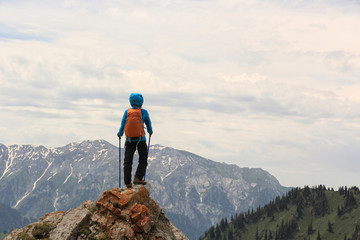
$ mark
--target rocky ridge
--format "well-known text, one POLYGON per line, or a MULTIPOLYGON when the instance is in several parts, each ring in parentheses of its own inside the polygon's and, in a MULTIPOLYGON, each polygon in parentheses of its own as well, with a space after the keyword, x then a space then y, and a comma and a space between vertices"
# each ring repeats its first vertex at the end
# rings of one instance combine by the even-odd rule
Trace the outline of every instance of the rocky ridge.
POLYGON ((172 224, 165 214, 164 210, 160 207, 158 203, 150 197, 149 186, 136 185, 132 188, 128 189, 115 188, 105 191, 101 197, 96 203, 90 200, 83 203, 81 205, 66 212, 60 211, 46 214, 36 222, 19 229, 13 231, 3 240, 22 239, 35 239, 70 240, 103 240, 108 239, 113 240, 120 239, 143 240, 165 240, 176 239, 183 240, 188 239, 183 233, 172 224))

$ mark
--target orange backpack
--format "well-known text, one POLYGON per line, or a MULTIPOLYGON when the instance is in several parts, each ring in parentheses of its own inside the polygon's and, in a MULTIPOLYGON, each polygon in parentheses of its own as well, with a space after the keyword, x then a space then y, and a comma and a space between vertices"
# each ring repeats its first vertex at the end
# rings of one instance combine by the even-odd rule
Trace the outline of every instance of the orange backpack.
POLYGON ((141 138, 145 136, 144 125, 142 117, 141 109, 137 109, 130 108, 127 112, 127 118, 125 126, 125 133, 126 137, 131 138, 136 138, 141 137, 141 138))

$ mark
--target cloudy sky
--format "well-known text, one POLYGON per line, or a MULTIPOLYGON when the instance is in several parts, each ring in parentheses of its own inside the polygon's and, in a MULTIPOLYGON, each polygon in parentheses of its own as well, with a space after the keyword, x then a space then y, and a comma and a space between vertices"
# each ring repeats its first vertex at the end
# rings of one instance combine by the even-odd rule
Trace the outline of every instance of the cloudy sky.
POLYGON ((128 106, 129 93, 139 92, 144 95, 145 102, 143 107, 149 111, 154 130, 152 144, 159 144, 189 151, 216 161, 236 164, 242 167, 259 167, 271 172, 284 186, 298 186, 324 184, 331 187, 359 185, 360 179, 360 26, 360 0, 350 0, 170 0, 112 0, 96 1, 66 0, 56 1, 34 0, 0 0, 0 144, 27 144, 57 147, 76 141, 102 139, 118 145, 116 134, 124 111, 128 106))

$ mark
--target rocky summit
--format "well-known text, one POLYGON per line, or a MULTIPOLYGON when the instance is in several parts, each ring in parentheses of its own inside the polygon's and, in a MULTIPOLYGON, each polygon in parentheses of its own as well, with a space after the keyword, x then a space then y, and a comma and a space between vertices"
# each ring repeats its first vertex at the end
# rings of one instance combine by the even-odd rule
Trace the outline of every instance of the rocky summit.
POLYGON ((125 189, 116 188, 105 191, 101 197, 96 203, 90 200, 83 203, 79 206, 71 209, 67 212, 59 211, 46 214, 36 222, 19 229, 14 230, 3 240, 24 239, 80 240, 103 240, 107 239, 112 240, 124 239, 137 240, 165 240, 176 239, 183 240, 188 239, 182 232, 173 225, 167 217, 162 207, 154 200, 150 196, 149 190, 150 186, 135 185, 133 188, 125 189))

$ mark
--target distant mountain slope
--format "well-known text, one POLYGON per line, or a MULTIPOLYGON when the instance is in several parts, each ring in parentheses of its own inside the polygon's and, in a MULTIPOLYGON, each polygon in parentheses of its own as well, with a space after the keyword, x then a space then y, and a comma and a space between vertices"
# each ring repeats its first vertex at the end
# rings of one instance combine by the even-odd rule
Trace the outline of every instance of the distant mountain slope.
MULTIPOLYGON (((150 147, 149 162, 146 180, 151 184, 152 188, 151 196, 164 208, 171 221, 183 231, 191 239, 195 239, 209 227, 224 217, 229 216, 236 211, 242 211, 265 204, 276 197, 285 193, 289 189, 280 185, 278 181, 266 171, 258 169, 241 168, 235 165, 230 165, 209 160, 188 152, 158 145, 150 147)), ((103 140, 70 143, 66 147, 48 148, 42 146, 18 145, 8 146, 0 145, 0 201, 14 207, 26 216, 39 217, 48 212, 63 210, 64 211, 76 206, 87 200, 97 200, 103 191, 118 186, 118 148, 103 140)), ((133 164, 137 166, 137 159, 133 164)))
POLYGON ((28 224, 30 221, 24 218, 18 211, 7 206, 1 203, 0 204, 0 232, 8 231, 8 230, 20 227, 24 225, 24 224, 28 224))
POLYGON ((360 240, 360 190, 356 187, 349 188, 343 187, 336 191, 324 188, 326 187, 321 185, 313 188, 306 187, 301 189, 297 188, 290 191, 282 198, 278 197, 263 207, 251 212, 240 213, 232 216, 230 220, 222 219, 220 223, 206 231, 205 237, 199 238, 203 240, 242 239, 267 240, 276 239, 299 240, 340 240, 360 240))
POLYGON ((235 165, 230 165, 216 162, 203 158, 192 153, 159 146, 153 146, 151 153, 151 159, 149 167, 149 179, 152 179, 151 184, 155 190, 152 194, 166 210, 168 215, 175 225, 182 229, 189 236, 199 236, 199 230, 204 228, 219 221, 219 216, 229 216, 237 211, 244 211, 253 207, 265 204, 275 197, 284 193, 288 189, 281 186, 275 178, 265 171, 261 169, 257 169, 241 168, 235 165))

